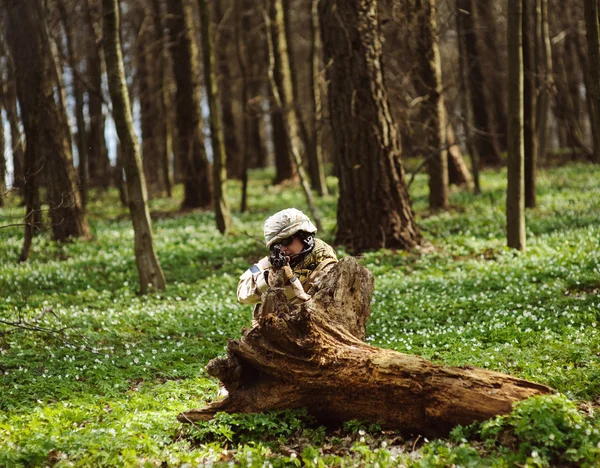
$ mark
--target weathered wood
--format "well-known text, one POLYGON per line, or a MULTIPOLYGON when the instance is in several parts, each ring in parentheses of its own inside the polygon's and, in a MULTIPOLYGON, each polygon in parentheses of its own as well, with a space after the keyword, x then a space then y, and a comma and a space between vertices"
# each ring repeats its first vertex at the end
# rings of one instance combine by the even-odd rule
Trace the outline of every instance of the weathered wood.
POLYGON ((445 434, 457 424, 467 424, 511 411, 513 402, 552 391, 549 387, 500 373, 474 367, 447 367, 434 364, 422 358, 368 345, 364 341, 366 322, 370 313, 370 301, 373 289, 373 276, 352 258, 345 258, 333 268, 311 301, 301 305, 292 305, 286 300, 283 289, 271 288, 263 296, 263 303, 257 314, 255 326, 243 332, 242 339, 228 342, 228 357, 211 360, 207 368, 209 374, 220 379, 228 392, 227 396, 202 408, 181 413, 177 418, 183 422, 209 420, 219 411, 249 413, 278 409, 305 407, 320 420, 327 423, 356 419, 378 423, 381 427, 432 436, 445 434))

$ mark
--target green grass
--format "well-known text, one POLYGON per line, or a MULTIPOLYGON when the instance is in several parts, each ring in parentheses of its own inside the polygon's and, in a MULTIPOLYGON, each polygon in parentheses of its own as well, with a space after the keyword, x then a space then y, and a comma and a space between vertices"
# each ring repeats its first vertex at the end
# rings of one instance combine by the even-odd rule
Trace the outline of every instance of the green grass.
MULTIPOLYGON (((0 229, 0 320, 25 323, 47 330, 65 329, 60 335, 23 330, 0 324, 0 466, 195 466, 202 464, 257 466, 375 466, 451 466, 593 466, 600 463, 600 423, 594 406, 600 395, 600 167, 576 165, 540 171, 537 209, 527 211, 528 250, 525 254, 506 249, 504 235, 505 171, 482 173, 482 196, 453 189, 449 213, 430 213, 427 208, 426 177, 419 175, 410 189, 419 223, 435 249, 424 255, 384 250, 363 254, 361 262, 373 271, 376 280, 367 340, 374 345, 418 355, 446 365, 472 364, 551 385, 562 395, 524 401, 512 414, 467 428, 458 427, 447 440, 425 441, 352 421, 340 428, 322 428, 301 410, 247 416, 225 415, 190 428, 176 422, 177 413, 215 399, 219 384, 203 371, 209 360, 224 353, 227 338, 239 338, 241 328, 251 323, 251 308, 237 304, 235 293, 238 276, 263 253, 262 221, 273 212, 293 205, 308 212, 300 190, 269 187, 270 172, 253 172, 248 213, 237 213, 240 185, 232 182, 228 192, 234 211, 234 231, 225 238, 218 233, 212 212, 178 212, 179 191, 174 198, 151 201, 156 247, 168 284, 166 292, 139 296, 131 226, 126 210, 119 206, 117 192, 93 193, 88 212, 95 240, 56 245, 47 231, 35 237, 29 263, 16 263, 22 240, 21 227, 0 229)), ((334 237, 337 188, 335 179, 328 180, 332 195, 318 202, 326 231, 320 235, 330 243, 334 237)), ((23 210, 14 198, 8 208, 0 209, 0 226, 19 222, 23 210)))

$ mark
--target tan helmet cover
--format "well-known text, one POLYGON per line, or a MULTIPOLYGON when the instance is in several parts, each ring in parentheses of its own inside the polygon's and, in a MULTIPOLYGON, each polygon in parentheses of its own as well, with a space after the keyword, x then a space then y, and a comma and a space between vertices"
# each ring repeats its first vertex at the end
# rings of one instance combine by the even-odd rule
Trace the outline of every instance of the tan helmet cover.
POLYGON ((297 209, 293 208, 289 208, 281 211, 273 215, 266 220, 264 224, 264 234, 266 245, 268 248, 282 240, 300 231, 315 233, 317 229, 308 217, 304 213, 297 209))

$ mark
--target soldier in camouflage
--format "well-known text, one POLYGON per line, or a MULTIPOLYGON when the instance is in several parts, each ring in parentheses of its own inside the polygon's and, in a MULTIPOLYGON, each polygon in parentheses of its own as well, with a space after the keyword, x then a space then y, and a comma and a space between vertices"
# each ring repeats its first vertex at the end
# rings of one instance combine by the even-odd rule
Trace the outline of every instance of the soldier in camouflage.
MULTIPOLYGON (((294 208, 290 208, 277 213, 267 219, 264 224, 264 235, 266 245, 272 252, 277 245, 288 262, 281 268, 284 280, 283 288, 288 299, 293 303, 301 303, 309 300, 316 289, 320 281, 338 260, 332 247, 323 241, 314 237, 317 229, 305 214, 294 208)), ((238 300, 243 304, 255 304, 260 303, 262 293, 266 291, 275 279, 273 268, 268 256, 263 258, 244 272, 240 278, 237 291, 238 300)))

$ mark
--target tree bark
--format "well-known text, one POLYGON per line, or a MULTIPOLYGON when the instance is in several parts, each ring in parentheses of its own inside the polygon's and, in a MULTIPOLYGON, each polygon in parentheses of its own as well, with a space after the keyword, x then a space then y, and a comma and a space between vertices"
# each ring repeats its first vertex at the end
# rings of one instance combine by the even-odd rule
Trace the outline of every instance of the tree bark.
POLYGON ((242 413, 305 407, 322 423, 335 423, 355 419, 379 424, 384 429, 394 429, 406 434, 422 434, 429 437, 446 435, 457 424, 465 425, 512 411, 512 403, 534 395, 552 392, 548 387, 496 372, 469 366, 459 368, 435 365, 421 358, 371 346, 364 342, 366 322, 370 313, 370 301, 373 289, 373 276, 351 256, 341 260, 328 274, 320 288, 311 300, 301 305, 291 305, 286 299, 282 289, 272 288, 262 295, 262 303, 256 315, 256 324, 238 340, 229 340, 227 357, 212 360, 206 368, 209 374, 220 379, 228 392, 227 396, 203 408, 182 413, 177 417, 182 423, 210 419, 219 411, 242 413))
POLYGON ((507 167, 508 179, 506 213, 507 211, 507 238, 509 247, 519 250, 524 251, 526 247, 524 205, 524 150, 523 127, 523 61, 522 38, 522 1, 509 2, 507 14, 508 32, 508 81, 509 89, 508 114, 509 118, 508 137, 508 163, 507 167))
POLYGON ((522 0, 522 26, 523 68, 524 82, 523 86, 524 138, 524 185, 525 207, 533 209, 536 205, 536 176, 538 152, 538 136, 536 122, 536 65, 534 43, 535 45, 535 29, 536 15, 535 0, 522 0))
POLYGON ((101 36, 101 18, 99 10, 99 0, 85 0, 87 25, 87 48, 86 73, 88 80, 88 98, 89 132, 88 138, 89 150, 88 172, 90 185, 98 185, 105 189, 111 184, 111 166, 105 138, 105 117, 103 111, 102 78, 104 64, 101 36))
POLYGON ((461 104, 463 111, 462 121, 465 135, 465 145, 470 156, 473 174, 473 189, 475 194, 481 193, 479 179, 479 157, 472 130, 474 127, 472 113, 472 108, 470 88, 468 84, 468 73, 467 69, 468 63, 466 44, 465 24, 467 12, 463 10, 467 0, 457 0, 456 7, 456 24, 459 58, 459 68, 461 88, 461 104))
POLYGON ((308 152, 309 171, 312 187, 320 196, 324 196, 328 195, 328 190, 325 178, 323 163, 322 128, 323 123, 322 114, 321 83, 319 67, 320 67, 321 42, 319 32, 319 26, 318 5, 321 0, 311 0, 311 8, 310 12, 311 20, 311 43, 310 62, 309 85, 312 103, 312 133, 309 144, 311 149, 308 152))
POLYGON ((462 156, 460 147, 456 140, 454 129, 452 124, 448 123, 446 130, 446 143, 448 150, 448 178, 449 184, 459 186, 457 187, 470 186, 472 182, 472 176, 462 156))
POLYGON ((217 83, 219 103, 221 110, 222 131, 226 157, 227 175, 228 179, 242 179, 242 150, 239 143, 233 97, 236 90, 235 82, 232 78, 232 73, 230 65, 231 57, 230 47, 233 43, 233 37, 231 32, 230 17, 231 7, 224 15, 221 1, 213 2, 214 14, 217 26, 215 37, 215 56, 217 67, 218 79, 217 83))
POLYGON ((301 186, 303 191, 313 220, 318 230, 322 230, 320 218, 316 209, 308 179, 303 167, 302 158, 300 154, 300 143, 298 119, 294 104, 293 87, 291 76, 291 69, 289 61, 287 39, 285 35, 282 0, 267 0, 270 13, 266 18, 267 36, 269 40, 269 55, 274 60, 270 60, 269 73, 272 85, 272 90, 275 102, 281 111, 284 134, 290 149, 294 164, 294 168, 299 177, 301 186), (279 79, 274 78, 278 75, 279 79))
POLYGON ((140 290, 143 295, 150 289, 165 290, 165 280, 154 249, 151 222, 147 201, 147 195, 139 145, 137 138, 134 131, 128 92, 125 77, 123 59, 120 42, 120 20, 118 0, 102 0, 103 12, 103 36, 107 75, 113 110, 113 117, 123 153, 123 159, 127 182, 129 208, 134 230, 134 248, 140 283, 140 290))
POLYGON ((24 155, 25 141, 20 128, 20 121, 17 109, 16 77, 12 58, 7 56, 6 65, 7 63, 7 77, 5 90, 3 98, 3 103, 10 129, 12 155, 13 159, 13 187, 19 189, 19 194, 24 195, 23 188, 25 183, 24 166, 24 155))
MULTIPOLYGON (((33 171, 26 175, 26 183, 35 184, 38 169, 43 168, 47 182, 47 192, 51 221, 53 238, 58 241, 64 241, 71 237, 89 238, 91 233, 82 209, 72 160, 70 136, 66 116, 55 100, 56 71, 50 46, 50 41, 44 20, 43 8, 40 1, 23 2, 9 1, 7 5, 7 41, 15 64, 18 95, 28 147, 30 154, 27 170, 33 171)), ((36 210, 33 206, 28 206, 27 218, 36 210)), ((29 199, 31 203, 36 198, 33 194, 29 199)))
MULTIPOLYGON (((293 106, 293 97, 284 102, 285 94, 283 78, 284 68, 282 60, 286 63, 287 69, 285 73, 291 79, 291 73, 287 53, 287 44, 285 36, 284 21, 281 0, 265 0, 266 15, 265 22, 269 22, 266 33, 268 43, 270 44, 268 57, 269 65, 270 90, 272 98, 271 107, 271 131, 275 156, 276 175, 273 183, 278 184, 288 181, 293 181, 298 179, 297 167, 293 162, 292 151, 291 144, 299 142, 296 114, 295 109, 288 109, 283 106, 289 105, 293 106), (288 136, 285 121, 287 115, 292 115, 293 135, 288 136), (285 53, 285 58, 282 58, 281 53, 285 53), (291 136, 297 140, 292 142, 291 136), (279 11, 274 7, 279 6, 279 11)), ((286 84, 290 88, 286 91, 292 96, 293 90, 291 81, 286 84)))
POLYGON ((205 150, 202 129, 202 120, 200 112, 200 86, 198 81, 200 73, 191 6, 188 0, 173 0, 167 2, 169 17, 169 26, 171 38, 173 44, 171 49, 174 75, 176 84, 176 122, 178 130, 177 134, 179 141, 177 146, 182 164, 182 171, 184 179, 184 199, 182 203, 182 208, 190 208, 209 207, 212 202, 212 183, 210 175, 210 167, 205 150))
POLYGON ((79 187, 82 208, 85 210, 87 204, 88 190, 88 151, 87 132, 84 111, 84 88, 80 78, 81 74, 74 35, 72 20, 67 11, 67 6, 64 0, 58 0, 57 4, 65 33, 68 61, 73 74, 72 81, 75 100, 75 112, 77 132, 75 140, 78 154, 78 165, 79 187))
POLYGON ((588 51, 588 62, 591 88, 586 90, 591 100, 594 117, 592 120, 592 134, 594 143, 593 154, 593 161, 600 164, 600 37, 599 14, 598 0, 584 0, 584 11, 586 27, 588 51))
POLYGON ((166 37, 161 4, 160 0, 152 0, 153 29, 152 34, 154 41, 153 48, 157 61, 153 75, 156 81, 156 93, 155 97, 158 117, 153 121, 155 134, 159 136, 158 141, 160 145, 158 153, 159 160, 157 160, 159 176, 157 189, 168 197, 172 196, 171 166, 170 161, 172 150, 172 129, 168 112, 170 106, 169 85, 169 80, 167 72, 168 62, 168 52, 167 47, 168 37, 166 37))
POLYGON ((499 16, 494 7, 499 3, 495 0, 480 0, 475 2, 477 10, 477 22, 475 26, 481 31, 482 49, 478 51, 484 53, 478 57, 482 62, 486 92, 490 97, 489 102, 492 106, 494 127, 500 150, 504 151, 507 146, 507 113, 506 64, 499 44, 505 41, 504 35, 499 35, 497 25, 499 16))
POLYGON ((448 153, 446 143, 446 129, 447 123, 446 112, 442 90, 442 74, 437 30, 435 0, 415 0, 414 5, 417 18, 418 37, 416 54, 418 58, 419 68, 414 81, 418 93, 424 98, 421 104, 421 112, 425 135, 426 156, 428 160, 429 184, 429 206, 433 209, 447 210, 449 205, 448 196, 449 191, 448 172, 448 153))
POLYGON ((235 0, 234 6, 235 24, 235 48, 242 81, 240 95, 243 127, 241 144, 243 149, 242 154, 242 159, 241 182, 242 180, 240 207, 240 212, 245 213, 247 209, 248 171, 250 164, 251 153, 250 150, 250 128, 251 116, 249 110, 248 99, 249 83, 247 54, 242 45, 248 25, 248 17, 249 13, 243 4, 243 0, 235 0))
POLYGON ((7 151, 6 140, 4 134, 4 120, 2 112, 3 89, 4 85, 1 75, 0 76, 0 207, 4 207, 5 203, 5 199, 7 194, 7 189, 6 180, 7 170, 6 157, 7 151))
POLYGON ((336 243, 346 245, 351 252, 383 248, 400 248, 409 250, 420 245, 422 240, 420 231, 416 223, 400 157, 400 150, 395 124, 390 113, 386 89, 383 82, 381 41, 375 0, 341 2, 321 2, 320 7, 321 31, 325 63, 332 62, 326 73, 330 82, 329 104, 335 151, 338 161, 340 195, 338 203, 336 243))
POLYGON ((231 228, 231 217, 226 197, 227 176, 226 171, 226 156, 218 95, 217 82, 215 74, 215 62, 213 49, 211 17, 206 0, 198 0, 201 28, 205 84, 210 115, 211 140, 213 153, 213 200, 217 227, 223 235, 231 228))
MULTIPOLYGON (((536 19, 537 31, 535 44, 538 44, 537 57, 537 87, 538 98, 536 103, 537 107, 536 116, 536 127, 538 143, 538 159, 543 161, 546 157, 546 153, 548 134, 548 122, 551 99, 555 92, 554 86, 552 52, 549 29, 548 10, 548 0, 536 0, 536 19)), ((568 5, 564 7, 568 10, 568 5)))
POLYGON ((250 167, 267 168, 269 153, 266 146, 264 110, 263 105, 265 101, 264 93, 268 63, 265 51, 267 50, 263 25, 263 15, 261 9, 255 8, 254 0, 244 0, 241 6, 243 13, 241 19, 242 36, 246 45, 245 55, 247 63, 247 106, 249 118, 249 131, 247 144, 251 155, 248 163, 250 167))
POLYGON ((457 0, 459 14, 462 15, 464 40, 467 64, 468 85, 470 90, 473 119, 475 131, 475 141, 481 163, 492 166, 501 165, 500 151, 493 121, 490 114, 492 107, 487 96, 485 80, 480 60, 481 52, 476 31, 477 20, 473 0, 457 0))

